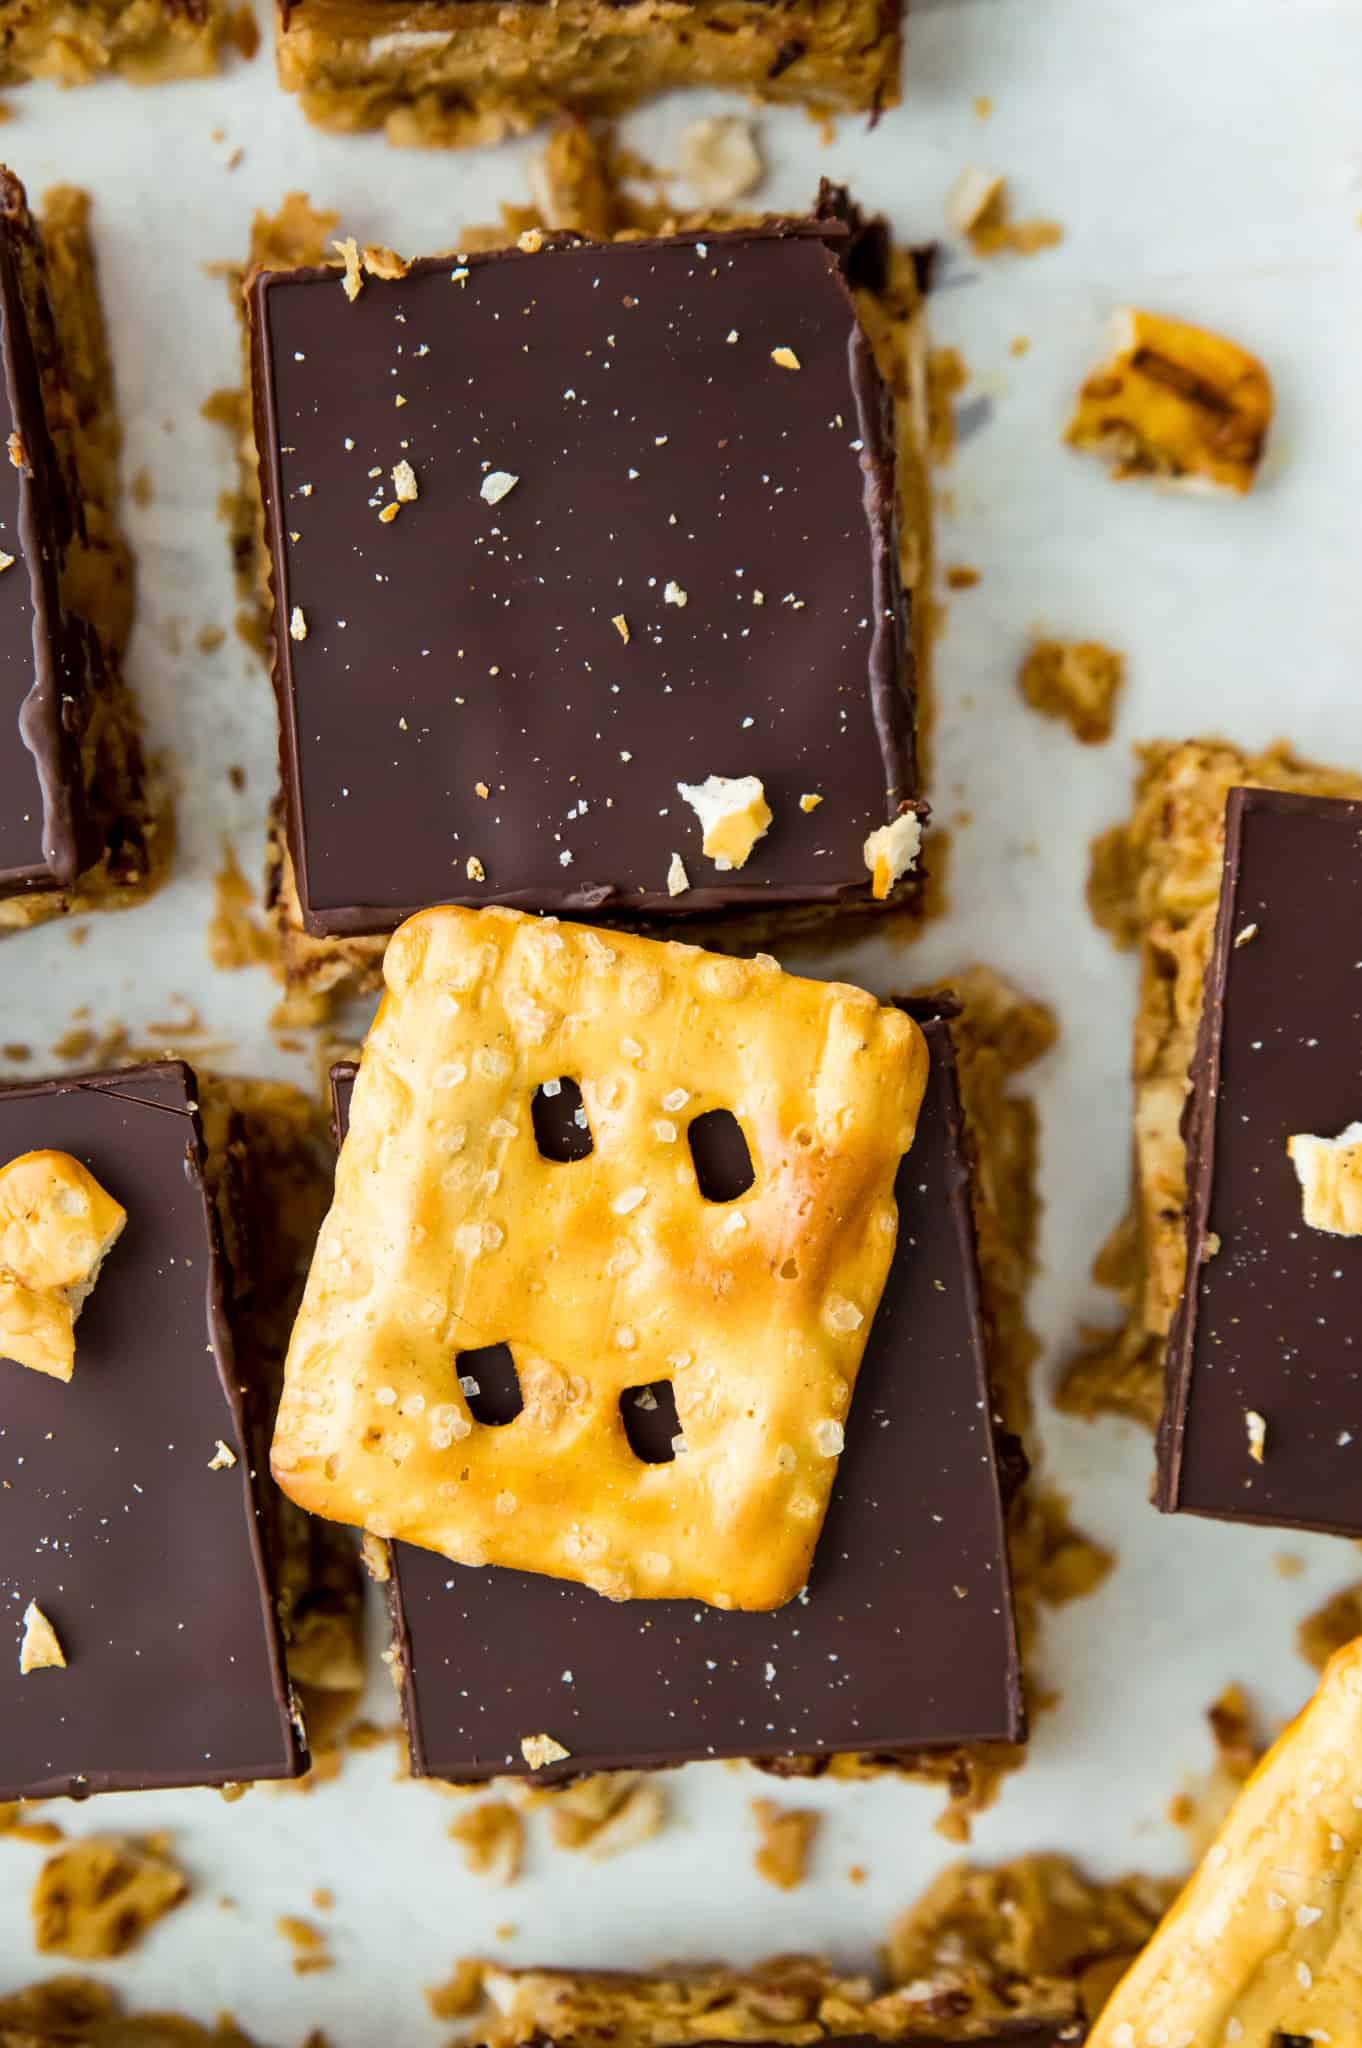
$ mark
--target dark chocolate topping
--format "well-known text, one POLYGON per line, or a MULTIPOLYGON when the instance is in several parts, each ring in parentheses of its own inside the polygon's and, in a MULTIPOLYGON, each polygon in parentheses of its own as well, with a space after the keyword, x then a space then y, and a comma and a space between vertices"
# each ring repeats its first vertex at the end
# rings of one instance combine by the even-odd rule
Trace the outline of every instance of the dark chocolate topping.
POLYGON ((78 671, 85 652, 79 629, 61 614, 58 568, 75 518, 45 422, 41 376, 23 292, 23 270, 34 271, 36 234, 20 182, 0 167, 0 550, 16 559, 0 575, 0 727, 11 735, 0 749, 0 896, 74 881, 84 861, 79 758, 64 724, 65 702, 79 700, 78 671), (18 435, 23 466, 17 466, 5 445, 18 435))
POLYGON ((1158 1504, 1161 1508, 1362 1535, 1362 1240, 1324 1233, 1304 1224, 1300 1183, 1285 1147, 1294 1133, 1333 1137, 1362 1116, 1362 804, 1258 789, 1235 789, 1228 796, 1221 900, 1186 1122, 1189 1184, 1188 1282, 1168 1344, 1166 1403, 1159 1444, 1158 1504), (1253 1410, 1267 1422, 1264 1462, 1250 1459, 1246 1417, 1253 1410), (1234 943, 1248 926, 1258 927, 1250 942, 1234 943))
MULTIPOLYGON (((390 1594, 404 1674, 406 1714, 416 1773, 467 1780, 523 1769, 521 1737, 548 1732, 572 1752, 568 1771, 674 1764, 694 1758, 895 1751, 1021 1736, 1023 1716, 959 1100, 948 1025, 927 1023, 932 1065, 914 1149, 899 1172, 899 1245, 860 1373, 843 1456, 807 1592, 778 1613, 727 1613, 686 1602, 607 1603, 581 1586, 501 1569, 469 1570, 409 1545, 395 1545, 390 1594)), ((335 1079, 342 1120, 354 1069, 337 1069, 335 1079)))
POLYGON ((289 836, 307 929, 317 935, 384 930, 431 900, 668 914, 866 895, 863 840, 913 794, 912 707, 896 546, 891 408, 840 267, 866 236, 835 220, 774 222, 754 231, 422 261, 400 282, 371 280, 348 305, 334 269, 261 274, 251 288, 257 428, 276 589, 276 670, 289 836), (775 821, 742 870, 723 874, 701 853, 702 827, 675 787, 714 775, 760 777, 775 821), (412 462, 420 495, 384 525, 395 463, 412 462), (483 476, 503 470, 519 480, 496 505, 481 499, 483 476), (682 855, 692 887, 673 898, 666 882, 673 852, 682 855), (793 350, 798 370, 773 362, 772 350, 793 350), (307 638, 289 635, 296 606, 307 638))
POLYGON ((171 1062, 114 1073, 0 1088, 0 1160, 34 1149, 62 1149, 83 1161, 128 1213, 127 1224, 79 1318, 74 1376, 68 1385, 0 1357, 0 1600, 5 1618, 0 1654, 0 1800, 291 1775, 299 1768, 273 1608, 262 1559, 216 1232, 205 1194, 193 1073, 171 1062), (30 1599, 52 1620, 68 1660, 68 1669, 19 1674, 20 1619, 30 1599), (208 1470, 219 1437, 239 1456, 234 1469, 208 1470))

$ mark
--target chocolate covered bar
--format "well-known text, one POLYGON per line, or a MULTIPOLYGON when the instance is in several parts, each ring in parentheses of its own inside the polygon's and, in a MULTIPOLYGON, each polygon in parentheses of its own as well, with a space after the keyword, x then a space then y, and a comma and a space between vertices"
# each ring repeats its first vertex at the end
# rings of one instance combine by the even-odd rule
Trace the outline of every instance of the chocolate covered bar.
POLYGON ((285 826, 273 887, 290 979, 313 988, 376 977, 385 933, 429 902, 493 903, 671 925, 698 917, 825 912, 901 900, 917 888, 912 662, 901 570, 893 407, 885 375, 905 389, 903 271, 840 195, 827 191, 818 217, 591 245, 529 232, 518 248, 403 264, 386 251, 346 250, 348 268, 261 269, 250 285, 256 424, 272 581, 285 826))
POLYGON ((53 1148, 78 1162, 127 1214, 78 1318, 70 1380, 18 1362, 10 1346, 15 1286, 34 1282, 30 1237, 56 1220, 5 1206, 0 1255, 25 1269, 0 1275, 0 1477, 0 1590, 9 1619, 9 1649, 0 1663, 0 1799, 35 1798, 174 1784, 224 1784, 297 1774, 306 1763, 302 1718, 285 1669, 286 1633, 312 1654, 307 1678, 327 1688, 358 1680, 358 1586, 335 1575, 312 1595, 295 1561, 303 1551, 265 1479, 269 1413, 320 1192, 314 1112, 295 1091, 259 1082, 211 1080, 169 1060, 137 1068, 0 1087, 0 1155, 9 1162, 53 1148))
POLYGON ((976 2048, 1070 2048, 1083 2041, 1110 1985, 1147 1940, 1174 1887, 1138 1875, 1098 1884, 1061 1855, 1031 1855, 990 1868, 959 1865, 943 1873, 889 1931, 879 1981, 840 1975, 815 1956, 783 1956, 745 1971, 712 1967, 641 1973, 484 1967, 482 1984, 490 2014, 476 2025, 470 2038, 488 2048, 525 2048, 547 2039, 569 2048, 697 2048, 736 2039, 770 2048, 827 2048, 885 2042, 920 2048, 939 2042, 972 2042, 976 2048))
POLYGON ((898 101, 902 5, 895 0, 725 0, 690 0, 665 7, 656 0, 565 0, 551 7, 529 0, 501 6, 482 0, 277 0, 277 63, 283 86, 300 94, 306 115, 321 126, 345 132, 381 128, 394 144, 467 146, 523 132, 566 107, 588 115, 615 113, 656 92, 687 86, 719 86, 765 100, 806 102, 821 110, 877 111, 898 101))
POLYGON ((1133 1061, 1135 1096, 1133 1192, 1130 1211, 1099 1253, 1094 1277, 1119 1295, 1126 1313, 1118 1329, 1089 1331, 1062 1384, 1059 1405, 1077 1413, 1113 1411, 1156 1425, 1163 1405, 1167 1340, 1186 1280, 1187 1156, 1181 1124, 1197 1042, 1220 897, 1227 798, 1236 786, 1362 800, 1362 776, 1300 760, 1282 745, 1253 756, 1221 741, 1156 742, 1142 749, 1132 816, 1094 843, 1088 898, 1094 915, 1119 946, 1140 950, 1140 988, 1133 1061))
POLYGON ((0 933, 68 912, 131 903, 147 892, 169 855, 169 831, 143 766, 136 710, 119 669, 131 615, 131 570, 116 519, 118 430, 82 194, 65 188, 49 194, 41 223, 30 213, 19 180, 0 170, 0 326, 3 330, 3 418, 9 460, 0 463, 0 681, 9 736, 0 748, 0 933))
MULTIPOLYGON (((899 1240, 861 1368, 831 1503, 806 1590, 778 1614, 724 1612, 689 1601, 603 1602, 586 1588, 496 1567, 470 1571, 402 1541, 388 1546, 387 1582, 414 1772, 470 1781, 529 1769, 556 1775, 727 1755, 820 1769, 836 1758, 932 1765, 910 1752, 932 1752, 969 1786, 970 1764, 959 1744, 1015 1744, 1025 1733, 985 1314, 981 1301, 972 1200, 970 1141, 963 1124, 953 1021, 928 1003, 921 1014, 932 1061, 913 1149, 898 1171, 899 1240)), ((517 1414, 517 1373, 487 1352, 466 1366, 478 1427, 490 1434, 517 1414)), ((660 1425, 643 1453, 657 1456, 676 1424, 660 1403, 638 1419, 660 1425)), ((355 1069, 336 1070, 337 1115, 344 1128, 355 1069)), ((359 1232, 332 1245, 352 1262, 370 1255, 359 1232)), ((1004 1308, 1000 1319, 1012 1344, 1020 1334, 1004 1308)))
POLYGON ((8 86, 30 78, 52 78, 65 86, 84 85, 112 73, 141 85, 207 74, 217 68, 219 50, 229 30, 228 9, 222 0, 4 0, 0 7, 0 85, 8 86))
POLYGON ((1227 796, 1221 889, 1185 1123, 1188 1160, 1185 1285, 1169 1334, 1156 1501, 1161 1508, 1362 1536, 1362 1358, 1354 1357, 1362 1327, 1352 1303, 1362 1269, 1362 1031, 1358 933, 1362 928, 1362 802, 1241 786, 1227 796))

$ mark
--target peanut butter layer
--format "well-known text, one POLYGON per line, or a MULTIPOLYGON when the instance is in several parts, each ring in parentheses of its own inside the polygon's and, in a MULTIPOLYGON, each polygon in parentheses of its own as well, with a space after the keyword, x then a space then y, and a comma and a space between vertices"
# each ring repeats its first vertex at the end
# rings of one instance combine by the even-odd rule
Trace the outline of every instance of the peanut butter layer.
POLYGON ((311 121, 342 132, 381 128, 394 144, 468 146, 523 132, 567 108, 589 114, 613 114, 652 94, 680 86, 719 86, 773 101, 803 101, 822 110, 878 110, 897 101, 900 28, 897 0, 689 0, 680 7, 647 0, 620 7, 593 0, 568 0, 550 7, 527 0, 507 7, 488 0, 437 0, 437 4, 377 6, 358 0, 279 0, 276 49, 281 83, 298 94, 311 121))
POLYGON ((30 78, 52 78, 66 86, 83 85, 112 73, 142 85, 205 75, 217 69, 219 49, 228 29, 226 9, 215 0, 6 0, 0 8, 0 84, 9 85, 30 78))
POLYGON ((1120 948, 1139 948, 1140 984, 1133 1061, 1135 1096, 1132 1207, 1098 1254, 1094 1277, 1120 1297, 1126 1314, 1118 1330, 1089 1332, 1060 1389, 1060 1406, 1077 1413, 1117 1412, 1156 1424, 1163 1401, 1165 1345, 1185 1279, 1186 1155, 1180 1124, 1201 1017, 1205 974, 1212 947, 1223 864, 1223 822, 1227 793, 1236 785, 1354 798, 1362 796, 1362 777, 1300 760, 1282 743, 1254 756, 1218 740, 1153 743, 1141 749, 1132 817, 1094 842, 1088 892, 1092 914, 1120 948))

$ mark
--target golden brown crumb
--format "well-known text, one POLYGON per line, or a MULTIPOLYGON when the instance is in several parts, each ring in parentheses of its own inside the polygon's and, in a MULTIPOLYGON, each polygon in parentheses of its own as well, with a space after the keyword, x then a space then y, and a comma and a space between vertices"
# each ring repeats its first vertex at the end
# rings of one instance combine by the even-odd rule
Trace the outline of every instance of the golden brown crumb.
POLYGON ((603 1860, 632 1849, 655 1836, 665 1823, 667 1812, 666 1793, 653 1774, 631 1771, 592 1774, 535 1797, 547 1805, 551 1835, 557 1847, 603 1860))
POLYGON ((453 2020, 466 2017, 477 2011, 482 2001, 487 1964, 479 1960, 466 1959, 457 1963, 449 1980, 441 1986, 427 1987, 424 1994, 432 2014, 437 2020, 453 2020))
POLYGON ((1110 738, 1116 703, 1124 678, 1124 657, 1100 643, 1036 639, 1026 655, 1018 677, 1019 688, 1029 706, 1046 716, 1063 719, 1083 744, 1099 744, 1110 738))
POLYGON ((113 1958, 133 1948, 153 1924, 184 1901, 190 1891, 186 1877, 153 1836, 142 1841, 89 1837, 45 1861, 30 1897, 35 1946, 39 1952, 82 1961, 113 1958))
POLYGON ((1284 1552, 1275 1552, 1272 1559, 1273 1568, 1277 1575, 1285 1579, 1293 1580, 1301 1576, 1305 1569, 1305 1561, 1298 1553, 1284 1552))
POLYGON ((348 301, 353 304, 360 295, 364 281, 358 244, 354 237, 333 240, 332 246, 343 259, 342 286, 348 301))
POLYGON ((256 965, 272 965, 276 956, 275 942, 269 929, 254 916, 255 892, 243 874, 231 843, 225 843, 222 864, 215 878, 215 907, 207 929, 208 953, 214 967, 222 971, 235 971, 256 965))
POLYGON ((139 508, 147 508, 153 501, 153 486, 150 473, 144 466, 134 472, 129 486, 131 498, 139 508))
POLYGON ((410 263, 390 249, 380 245, 366 245, 362 251, 362 261, 365 272, 382 280, 394 281, 406 277, 410 270, 410 263))
POLYGON ((1322 1672, 1332 1655, 1346 1644, 1362 1634, 1362 1582, 1355 1582, 1343 1588, 1301 1622, 1296 1633, 1296 1647, 1299 1654, 1318 1671, 1322 1672))
POLYGON ((781 1889, 794 1889, 805 1881, 821 1817, 816 1810, 780 1807, 768 1800, 751 1801, 751 1809, 761 1832, 761 1842, 754 1855, 754 1867, 764 1880, 781 1889))
POLYGON ((37 1804, 29 1802, 0 1804, 0 1836, 7 1836, 35 1845, 50 1846, 64 1839, 64 1831, 58 1823, 49 1819, 33 1819, 29 1817, 40 1810, 37 1804))
POLYGON ((946 569, 945 580, 948 587, 953 590, 963 590, 972 588, 978 585, 982 579, 980 571, 965 565, 951 565, 946 569))
POLYGON ((513 1884, 521 1874, 525 1842, 525 1829, 521 1812, 507 1800, 493 1799, 481 1803, 451 1822, 448 1833, 462 1848, 467 1869, 500 1885, 513 1884))
POLYGON ((229 30, 230 38, 241 58, 247 62, 254 57, 259 47, 260 35, 258 24, 253 9, 248 5, 243 4, 234 10, 230 18, 229 30))
POLYGON ((328 1911, 335 1907, 335 1894, 329 1887, 319 1886, 314 1888, 311 1896, 314 1907, 319 1910, 328 1911))
POLYGON ((1012 222, 1006 180, 1001 175, 970 168, 961 174, 947 201, 947 216, 953 230, 968 239, 976 255, 987 258, 1003 253, 1030 255, 1059 243, 1064 232, 1056 222, 1046 219, 1012 222))
POLYGON ((324 1947, 325 1937, 323 1932, 302 1917, 291 1915, 276 1916, 275 1924, 276 1932, 295 1948, 301 1950, 312 1951, 324 1947))
POLYGON ((1154 475, 1194 485, 1243 493, 1251 488, 1262 456, 1274 408, 1272 385, 1263 364, 1246 350, 1219 334, 1137 309, 1126 309, 1118 316, 1114 351, 1110 359, 1085 381, 1065 435, 1069 445, 1097 453, 1109 462, 1113 476, 1154 475))

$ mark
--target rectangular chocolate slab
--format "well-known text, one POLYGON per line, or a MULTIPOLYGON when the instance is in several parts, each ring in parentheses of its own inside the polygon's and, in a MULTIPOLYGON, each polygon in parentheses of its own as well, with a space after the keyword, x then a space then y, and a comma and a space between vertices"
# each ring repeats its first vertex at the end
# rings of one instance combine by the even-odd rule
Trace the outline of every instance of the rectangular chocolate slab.
POLYGON ((400 281, 367 280, 351 305, 333 268, 258 273, 249 288, 256 422, 275 594, 275 668, 288 841, 305 931, 321 938, 383 931, 432 901, 661 916, 869 898, 863 841, 914 794, 911 662, 897 554, 892 409, 844 275, 874 242, 849 217, 649 241, 571 244, 416 262, 400 281), (701 852, 702 828, 676 785, 756 775, 775 819, 741 870, 722 871, 701 852), (398 501, 391 471, 409 461, 418 496, 398 501), (682 857, 690 888, 670 893, 672 855, 682 857), (516 479, 495 503, 481 494, 498 474, 516 479))
POLYGON ((1159 1437, 1158 1506, 1170 1510, 1362 1536, 1362 1241, 1308 1228, 1286 1140, 1298 1132, 1333 1138, 1362 1115, 1362 803, 1238 787, 1227 798, 1222 889, 1188 1109, 1188 1279, 1166 1350, 1166 1399, 1159 1437), (1254 1412, 1266 1425, 1263 1462, 1250 1457, 1247 1419, 1254 1412))
POLYGON ((98 657, 91 638, 62 609, 58 572, 78 520, 48 428, 43 403, 43 336, 24 288, 34 269, 36 232, 17 179, 0 168, 0 442, 8 444, 8 455, 0 454, 0 551, 11 559, 0 578, 0 896, 72 883, 94 852, 82 799, 79 749, 68 716, 87 694, 86 667, 98 657))
POLYGON ((226 1311, 227 1281, 206 1190, 194 1075, 181 1062, 166 1062, 120 1072, 0 1087, 0 1160, 34 1149, 68 1150, 127 1208, 128 1222, 77 1322, 75 1373, 68 1385, 0 1357, 0 1712, 0 1800, 296 1775, 306 1760, 291 1718, 278 1626, 262 1551, 245 1412, 226 1311), (68 1668, 19 1674, 20 1617, 34 1599, 56 1627, 68 1668), (237 1455, 231 1469, 209 1470, 219 1438, 237 1455))
MULTIPOLYGON (((468 1570, 410 1545, 393 1545, 389 1590, 415 1774, 471 1781, 525 1769, 521 1738, 547 1732, 570 1750, 569 1772, 668 1765, 703 1757, 874 1754, 1023 1737, 1024 1714, 978 1284, 970 1185, 949 1023, 924 1020, 932 1064, 915 1143, 898 1176, 899 1243, 859 1378, 834 1492, 806 1592, 777 1613, 726 1613, 685 1602, 607 1602, 581 1586, 501 1569, 468 1570)), ((354 1068, 336 1068, 333 1079, 342 1130, 354 1068)))

